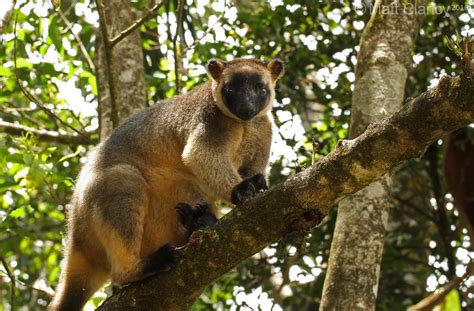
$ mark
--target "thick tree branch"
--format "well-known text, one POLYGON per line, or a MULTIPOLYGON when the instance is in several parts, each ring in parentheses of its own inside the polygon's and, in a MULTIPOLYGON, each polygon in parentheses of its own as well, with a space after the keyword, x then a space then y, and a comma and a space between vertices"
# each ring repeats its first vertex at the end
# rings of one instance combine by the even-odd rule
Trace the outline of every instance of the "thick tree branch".
POLYGON ((359 190, 380 177, 392 168, 407 160, 420 156, 429 145, 447 133, 474 122, 474 77, 465 75, 461 77, 445 77, 440 80, 438 86, 406 104, 402 109, 391 117, 373 124, 360 136, 346 144, 341 144, 331 153, 304 171, 290 177, 284 182, 233 210, 220 220, 214 228, 194 234, 191 238, 189 244, 179 252, 182 260, 174 269, 143 281, 132 284, 104 302, 99 310, 119 310, 142 309, 165 310, 187 310, 206 286, 247 258, 290 232, 309 229, 318 224, 327 213, 330 207, 346 196, 359 190))
POLYGON ((5 133, 18 136, 29 132, 33 134, 38 140, 46 142, 52 142, 64 144, 69 145, 89 145, 94 142, 89 136, 85 136, 69 134, 63 134, 53 131, 36 129, 26 126, 18 124, 15 124, 3 121, 0 121, 0 133, 5 133))

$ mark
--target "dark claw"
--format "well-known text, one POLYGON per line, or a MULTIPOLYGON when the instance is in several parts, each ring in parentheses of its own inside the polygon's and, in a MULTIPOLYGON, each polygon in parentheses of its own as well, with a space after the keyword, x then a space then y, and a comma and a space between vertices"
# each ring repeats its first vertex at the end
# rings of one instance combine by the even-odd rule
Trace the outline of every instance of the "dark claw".
POLYGON ((180 220, 184 227, 188 230, 190 234, 195 231, 203 228, 212 226, 217 223, 217 218, 212 212, 212 210, 208 203, 204 202, 198 202, 194 209, 189 205, 185 203, 179 203, 176 207, 180 216, 180 220))
POLYGON ((210 206, 207 202, 201 201, 197 203, 195 207, 197 212, 200 214, 198 215, 202 215, 207 212, 211 212, 212 210, 210 206))
POLYGON ((144 275, 160 272, 166 271, 172 268, 177 263, 179 258, 175 248, 168 244, 166 244, 159 249, 153 253, 147 258, 147 262, 144 267, 144 275))
POLYGON ((254 183, 254 185, 257 193, 258 192, 266 191, 268 190, 268 186, 265 179, 264 175, 260 174, 258 174, 251 177, 251 178, 254 183))
POLYGON ((192 228, 190 228, 190 233, 203 228, 214 226, 217 222, 217 217, 213 214, 211 206, 206 202, 202 201, 196 204, 195 208, 194 217, 192 225, 192 228))
POLYGON ((195 231, 203 228, 210 227, 214 226, 217 222, 217 217, 213 214, 209 212, 207 212, 196 218, 195 219, 193 226, 190 231, 191 233, 195 231))
POLYGON ((237 205, 241 204, 247 200, 254 197, 256 193, 268 190, 268 187, 265 178, 262 174, 258 174, 244 180, 232 189, 231 200, 233 204, 237 205))
POLYGON ((245 180, 238 184, 232 191, 232 203, 236 205, 238 205, 249 199, 253 197, 256 192, 255 188, 253 184, 250 180, 245 180))
POLYGON ((193 209, 189 204, 183 203, 178 203, 176 207, 180 220, 180 221, 187 229, 193 223, 194 217, 194 213, 193 209))

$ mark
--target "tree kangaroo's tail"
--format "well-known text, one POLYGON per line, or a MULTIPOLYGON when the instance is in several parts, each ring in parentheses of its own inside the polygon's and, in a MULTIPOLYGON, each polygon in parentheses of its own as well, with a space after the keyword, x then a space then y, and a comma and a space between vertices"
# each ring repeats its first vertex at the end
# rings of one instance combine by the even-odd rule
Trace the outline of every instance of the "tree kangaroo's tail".
POLYGON ((69 249, 63 264, 60 280, 53 299, 48 308, 51 311, 80 311, 92 294, 102 286, 107 279, 108 274, 98 267, 93 265, 85 258, 81 252, 73 249, 69 249))

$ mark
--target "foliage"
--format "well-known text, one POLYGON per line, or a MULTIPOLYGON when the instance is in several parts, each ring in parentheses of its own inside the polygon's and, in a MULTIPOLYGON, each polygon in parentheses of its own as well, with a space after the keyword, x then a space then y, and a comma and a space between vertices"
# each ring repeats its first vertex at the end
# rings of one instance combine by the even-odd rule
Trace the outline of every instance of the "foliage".
MULTIPOLYGON (((270 181, 274 185, 293 172, 312 163, 313 139, 317 142, 316 160, 333 150, 338 140, 347 137, 356 56, 361 32, 370 15, 363 6, 357 6, 348 1, 236 1, 223 7, 224 2, 188 1, 184 7, 183 30, 178 37, 178 77, 182 88, 177 88, 172 36, 178 0, 169 0, 160 10, 156 19, 150 19, 141 28, 149 103, 190 89, 205 80, 203 66, 208 59, 215 57, 226 59, 248 55, 266 59, 277 56, 287 62, 287 73, 279 85, 274 113, 276 126, 275 140, 281 142, 273 154, 270 181)), ((95 34, 98 24, 95 6, 90 0, 62 1, 59 10, 54 10, 50 2, 37 1, 18 1, 14 14, 17 19, 16 41, 13 22, 0 38, 3 47, 0 51, 1 61, 0 120, 63 133, 72 133, 72 128, 97 136, 97 91, 95 73, 88 59, 94 59, 95 34), (23 95, 19 83, 40 100, 35 104, 23 95), (51 117, 51 111, 62 120, 51 117)), ((0 133, 0 251, 18 280, 15 300, 17 306, 25 306, 30 310, 43 309, 50 297, 40 289, 51 291, 58 279, 63 227, 75 177, 91 146, 77 146, 43 142, 28 134, 18 137, 0 133)), ((435 286, 445 284, 465 259, 455 257, 466 253, 470 244, 446 188, 441 187, 437 202, 434 186, 442 183, 442 148, 432 148, 432 156, 411 162, 398 172, 394 189, 392 221, 387 234, 379 291, 378 310, 402 310, 426 296, 427 280, 434 280, 435 286), (438 209, 446 211, 447 223, 439 223, 438 209), (447 226, 450 236, 444 237, 442 226, 447 226)), ((207 289, 195 306, 195 310, 265 308, 274 304, 275 310, 315 310, 319 305, 336 213, 334 209, 326 220, 303 240, 299 237, 289 237, 250 258, 207 289)), ((448 47, 447 39, 457 32, 467 32, 469 19, 466 2, 465 7, 426 16, 413 55, 415 64, 406 86, 406 97, 414 97, 434 83, 440 75, 458 73, 457 57, 448 47)), ((0 285, 1 309, 9 309, 10 283, 3 273, 0 285)), ((459 293, 465 307, 473 307, 472 295, 463 287, 459 293)), ((148 1, 141 0, 132 2, 137 9, 146 8, 148 1)), ((450 1, 440 1, 435 5, 454 8, 450 1)), ((103 296, 98 295, 94 302, 98 304, 103 296)))

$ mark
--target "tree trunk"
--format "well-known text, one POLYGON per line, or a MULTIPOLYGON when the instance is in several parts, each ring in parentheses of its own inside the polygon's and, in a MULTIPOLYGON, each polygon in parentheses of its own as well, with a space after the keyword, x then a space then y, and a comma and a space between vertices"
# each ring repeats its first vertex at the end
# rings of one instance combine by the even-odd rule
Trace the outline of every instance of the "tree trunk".
MULTIPOLYGON (((388 190, 391 179, 387 175, 352 196, 340 201, 326 278, 324 285, 320 310, 375 310, 380 267, 384 242, 384 235, 388 217, 388 190)), ((420 16, 416 15, 415 4, 423 5, 422 1, 411 1, 404 3, 383 0, 375 3, 371 18, 366 27, 361 39, 356 72, 355 87, 352 100, 350 139, 360 135, 370 123, 384 118, 398 110, 403 103, 406 78, 412 63, 410 54, 420 23, 420 16), (395 10, 386 11, 389 6, 395 10)))
MULTIPOLYGON (((96 43, 96 48, 97 76, 99 95, 99 112, 100 134, 102 140, 111 134, 113 129, 125 119, 135 113, 144 109, 147 102, 144 74, 144 62, 139 29, 139 27, 112 48, 111 69, 114 80, 114 93, 115 105, 113 105, 110 94, 109 75, 107 68, 106 57, 102 33, 99 32, 96 43), (118 123, 114 125, 112 118, 115 108, 118 119, 118 123)), ((137 19, 137 15, 130 5, 130 1, 124 0, 102 0, 104 5, 107 29, 108 29, 109 40, 134 23, 137 19)))

